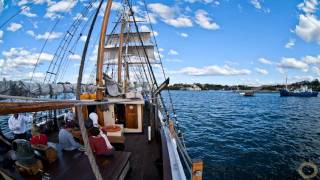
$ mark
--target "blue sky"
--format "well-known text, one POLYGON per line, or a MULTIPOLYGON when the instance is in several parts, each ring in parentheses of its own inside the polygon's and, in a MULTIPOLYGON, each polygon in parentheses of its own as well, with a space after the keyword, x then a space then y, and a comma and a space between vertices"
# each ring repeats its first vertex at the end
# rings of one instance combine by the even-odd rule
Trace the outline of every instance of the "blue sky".
MULTIPOLYGON (((283 83, 287 74, 289 81, 311 80, 320 77, 320 57, 319 53, 320 35, 319 4, 318 0, 289 0, 285 1, 271 0, 188 0, 162 1, 146 0, 160 50, 165 68, 173 83, 182 82, 191 83, 248 84, 253 85, 283 83)), ((9 79, 28 79, 33 66, 39 55, 40 50, 55 22, 60 18, 60 22, 54 30, 40 58, 40 64, 36 70, 35 77, 41 80, 48 67, 48 63, 51 59, 60 42, 62 37, 77 15, 90 0, 75 1, 67 0, 60 1, 48 0, 34 0, 10 1, 0 0, 0 25, 22 7, 24 12, 17 16, 0 30, 0 76, 9 79)), ((74 54, 65 70, 65 77, 61 80, 74 82, 77 75, 77 69, 83 44, 84 37, 75 48, 74 54)), ((87 78, 94 67, 95 55, 95 49, 99 33, 101 20, 99 15, 90 46, 85 73, 87 78)), ((134 5, 137 17, 143 18, 145 9, 142 1, 137 1, 134 5)), ((115 15, 120 4, 115 0, 111 20, 115 15)), ((146 29, 148 24, 140 23, 141 29, 146 29)), ((95 11, 90 10, 90 15, 95 11)), ((82 22, 86 23, 87 19, 82 22)))

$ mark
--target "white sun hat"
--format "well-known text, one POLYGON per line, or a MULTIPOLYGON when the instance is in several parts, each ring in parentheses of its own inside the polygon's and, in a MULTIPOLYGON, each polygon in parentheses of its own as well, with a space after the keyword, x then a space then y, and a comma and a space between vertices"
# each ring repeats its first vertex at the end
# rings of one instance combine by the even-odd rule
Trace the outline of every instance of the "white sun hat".
POLYGON ((93 112, 89 114, 89 118, 92 120, 93 124, 94 127, 98 127, 98 115, 94 112, 93 112))

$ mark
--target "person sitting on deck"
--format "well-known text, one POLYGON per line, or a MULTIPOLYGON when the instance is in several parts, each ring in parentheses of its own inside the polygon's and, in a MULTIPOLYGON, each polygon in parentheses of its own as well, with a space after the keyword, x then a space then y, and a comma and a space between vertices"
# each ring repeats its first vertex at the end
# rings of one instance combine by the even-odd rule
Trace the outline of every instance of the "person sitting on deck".
POLYGON ((32 145, 47 145, 48 139, 47 135, 43 134, 40 133, 40 129, 38 127, 34 126, 33 126, 31 130, 32 138, 31 136, 30 143, 32 145))
POLYGON ((67 130, 66 129, 66 123, 62 121, 61 124, 61 129, 60 129, 58 137, 59 137, 59 143, 62 149, 68 151, 72 151, 76 149, 82 150, 81 145, 75 141, 71 133, 67 130))
POLYGON ((33 119, 32 116, 30 116, 28 117, 21 114, 16 114, 18 113, 14 114, 9 118, 8 123, 9 129, 13 132, 14 136, 14 139, 27 139, 26 133, 27 129, 27 123, 32 122, 33 119))
POLYGON ((93 127, 90 131, 91 136, 89 138, 89 142, 92 150, 96 155, 100 155, 107 156, 113 155, 114 151, 114 149, 112 145, 110 143, 107 137, 100 134, 100 129, 96 127, 93 127))

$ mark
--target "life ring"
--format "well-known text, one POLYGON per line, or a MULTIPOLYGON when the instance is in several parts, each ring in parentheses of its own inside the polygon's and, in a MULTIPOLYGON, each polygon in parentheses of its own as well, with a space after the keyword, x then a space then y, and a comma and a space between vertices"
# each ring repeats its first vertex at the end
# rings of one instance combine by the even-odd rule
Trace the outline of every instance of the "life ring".
POLYGON ((299 175, 304 179, 311 179, 317 176, 318 172, 318 168, 317 165, 313 164, 315 163, 309 162, 303 162, 299 167, 297 171, 298 171, 299 175), (303 167, 304 168, 307 167, 312 168, 313 172, 309 175, 304 173, 303 171, 303 167))
POLYGON ((121 131, 121 127, 116 125, 111 125, 103 127, 103 131, 106 132, 116 132, 121 131))

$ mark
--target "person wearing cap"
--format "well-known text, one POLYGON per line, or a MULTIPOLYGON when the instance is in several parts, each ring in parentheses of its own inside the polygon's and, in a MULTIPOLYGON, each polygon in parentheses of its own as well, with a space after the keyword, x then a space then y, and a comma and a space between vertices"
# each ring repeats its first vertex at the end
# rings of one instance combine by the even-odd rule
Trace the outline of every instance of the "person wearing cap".
POLYGON ((98 115, 94 112, 93 112, 89 114, 89 119, 91 119, 93 124, 93 127, 99 127, 98 119, 98 115))
POLYGON ((9 129, 13 132, 14 136, 14 139, 27 139, 26 130, 27 132, 27 123, 32 122, 33 119, 32 116, 30 116, 28 117, 21 114, 16 114, 18 113, 14 114, 9 118, 8 123, 9 129))

